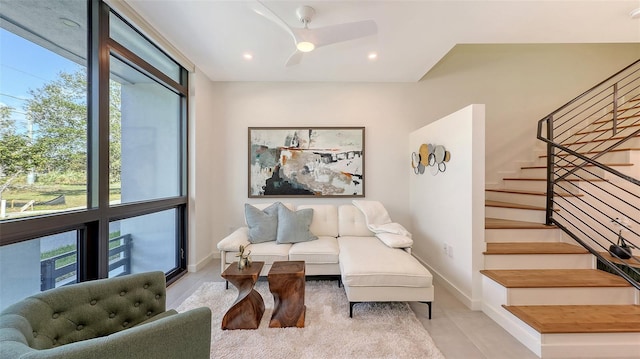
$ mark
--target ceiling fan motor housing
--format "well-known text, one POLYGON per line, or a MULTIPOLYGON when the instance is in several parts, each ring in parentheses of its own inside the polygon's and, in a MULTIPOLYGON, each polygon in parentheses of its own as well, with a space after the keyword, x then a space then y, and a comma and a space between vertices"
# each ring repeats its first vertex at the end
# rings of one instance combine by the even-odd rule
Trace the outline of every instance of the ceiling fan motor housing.
POLYGON ((296 13, 300 21, 306 26, 310 22, 312 18, 315 14, 315 9, 309 6, 300 6, 296 11, 296 13))

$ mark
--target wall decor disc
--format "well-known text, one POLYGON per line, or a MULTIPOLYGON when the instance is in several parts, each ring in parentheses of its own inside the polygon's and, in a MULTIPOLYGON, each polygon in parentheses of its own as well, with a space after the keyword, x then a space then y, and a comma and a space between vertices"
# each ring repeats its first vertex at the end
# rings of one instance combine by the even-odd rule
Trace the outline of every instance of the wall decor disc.
POLYGON ((444 161, 445 155, 445 150, 444 146, 440 145, 439 145, 435 147, 434 151, 435 155, 435 159, 437 163, 440 163, 444 161))
POLYGON ((420 162, 423 166, 427 166, 428 164, 428 157, 430 153, 427 145, 426 144, 422 144, 419 149, 420 161, 420 162))
POLYGON ((414 152, 412 152, 411 159, 411 165, 413 169, 417 168, 417 167, 420 162, 420 156, 418 153, 414 152))
POLYGON ((425 170, 425 166, 420 163, 419 163, 417 167, 417 170, 419 174, 424 174, 425 170))
POLYGON ((430 166, 430 173, 435 176, 436 175, 438 174, 439 170, 438 165, 432 165, 434 166, 430 166))
POLYGON ((445 151, 444 163, 445 162, 449 162, 451 157, 451 155, 449 151, 445 151))

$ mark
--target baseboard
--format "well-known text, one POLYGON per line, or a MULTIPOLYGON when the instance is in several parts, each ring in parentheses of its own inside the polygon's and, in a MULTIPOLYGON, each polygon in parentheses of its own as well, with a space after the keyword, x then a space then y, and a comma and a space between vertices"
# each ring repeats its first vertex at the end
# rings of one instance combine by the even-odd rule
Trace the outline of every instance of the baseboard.
POLYGON ((214 259, 216 258, 220 258, 220 253, 218 252, 214 252, 208 255, 196 264, 189 264, 187 267, 188 272, 196 272, 202 269, 203 268, 214 259))
POLYGON ((515 338, 522 344, 535 354, 540 357, 542 356, 541 349, 541 339, 540 334, 536 332, 507 311, 501 308, 499 310, 485 303, 482 308, 483 313, 485 314, 515 338), (526 326, 527 330, 522 326, 526 326))
MULTIPOLYGON (((435 282, 444 287, 455 297, 471 310, 478 311, 482 310, 482 300, 474 300, 468 296, 452 283, 450 282, 436 270, 420 258, 414 255, 414 257, 430 271, 433 277, 435 282)), ((437 297, 435 300, 437 301, 437 297)))

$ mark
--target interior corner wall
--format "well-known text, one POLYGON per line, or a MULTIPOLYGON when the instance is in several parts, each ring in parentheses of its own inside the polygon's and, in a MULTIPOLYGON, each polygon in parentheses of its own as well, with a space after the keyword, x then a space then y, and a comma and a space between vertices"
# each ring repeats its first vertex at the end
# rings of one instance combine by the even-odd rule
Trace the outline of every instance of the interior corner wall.
POLYGON ((217 168, 216 163, 220 161, 214 153, 220 153, 217 144, 221 142, 221 131, 224 127, 224 123, 215 119, 216 102, 213 89, 214 84, 197 68, 189 77, 189 118, 188 147, 189 159, 188 168, 189 190, 188 215, 188 270, 192 272, 197 271, 209 262, 211 258, 219 255, 215 247, 216 241, 214 241, 216 229, 221 228, 223 219, 214 216, 215 208, 215 200, 219 201, 224 199, 219 190, 225 186, 221 177, 215 175, 217 168))
MULTIPOLYGON (((261 201, 247 198, 247 126, 365 126, 365 152, 366 198, 380 200, 388 207, 392 219, 410 228, 409 154, 407 144, 411 132, 472 103, 483 103, 486 107, 486 181, 496 180, 498 171, 512 165, 512 160, 527 159, 533 156, 531 149, 536 146, 535 129, 538 120, 577 95, 640 57, 640 44, 557 44, 553 45, 458 45, 417 83, 293 83, 213 82, 196 84, 196 126, 190 128, 197 142, 190 152, 197 157, 191 171, 197 186, 191 200, 196 201, 197 229, 195 247, 198 252, 209 248, 211 253, 190 253, 190 258, 217 254, 215 244, 231 231, 244 223, 242 203, 261 201)), ((314 203, 345 203, 351 199, 314 199, 314 203)), ((304 199, 291 199, 295 203, 309 202, 304 199)), ((201 73, 198 79, 207 82, 201 73)))
POLYGON ((443 172, 432 172, 433 166, 428 166, 422 175, 408 170, 410 177, 410 194, 411 226, 413 230, 413 254, 427 266, 440 284, 445 286, 464 303, 471 308, 479 310, 482 296, 479 270, 483 269, 484 233, 484 189, 485 105, 475 105, 468 106, 412 132, 409 137, 409 146, 407 152, 417 151, 422 144, 442 145, 452 155, 443 172))

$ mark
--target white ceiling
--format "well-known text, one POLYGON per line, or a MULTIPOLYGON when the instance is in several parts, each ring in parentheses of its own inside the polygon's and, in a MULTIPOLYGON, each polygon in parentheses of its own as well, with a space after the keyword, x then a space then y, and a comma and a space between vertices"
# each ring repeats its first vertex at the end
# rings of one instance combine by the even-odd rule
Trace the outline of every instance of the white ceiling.
POLYGON ((295 47, 292 39, 283 29, 252 11, 253 1, 183 0, 124 0, 213 81, 275 81, 414 82, 420 80, 455 44, 510 43, 605 43, 640 42, 640 19, 631 19, 629 13, 640 6, 640 0, 624 1, 605 0, 599 1, 489 1, 485 0, 455 1, 262 1, 265 5, 293 27, 301 26, 294 12, 300 5, 311 5, 317 12, 309 28, 370 19, 375 20, 378 26, 378 35, 319 48, 306 55, 300 65, 289 67, 283 66, 295 47), (371 52, 378 52, 378 58, 371 62, 366 56, 371 52), (243 58, 244 53, 252 53, 253 59, 248 61, 243 58))

